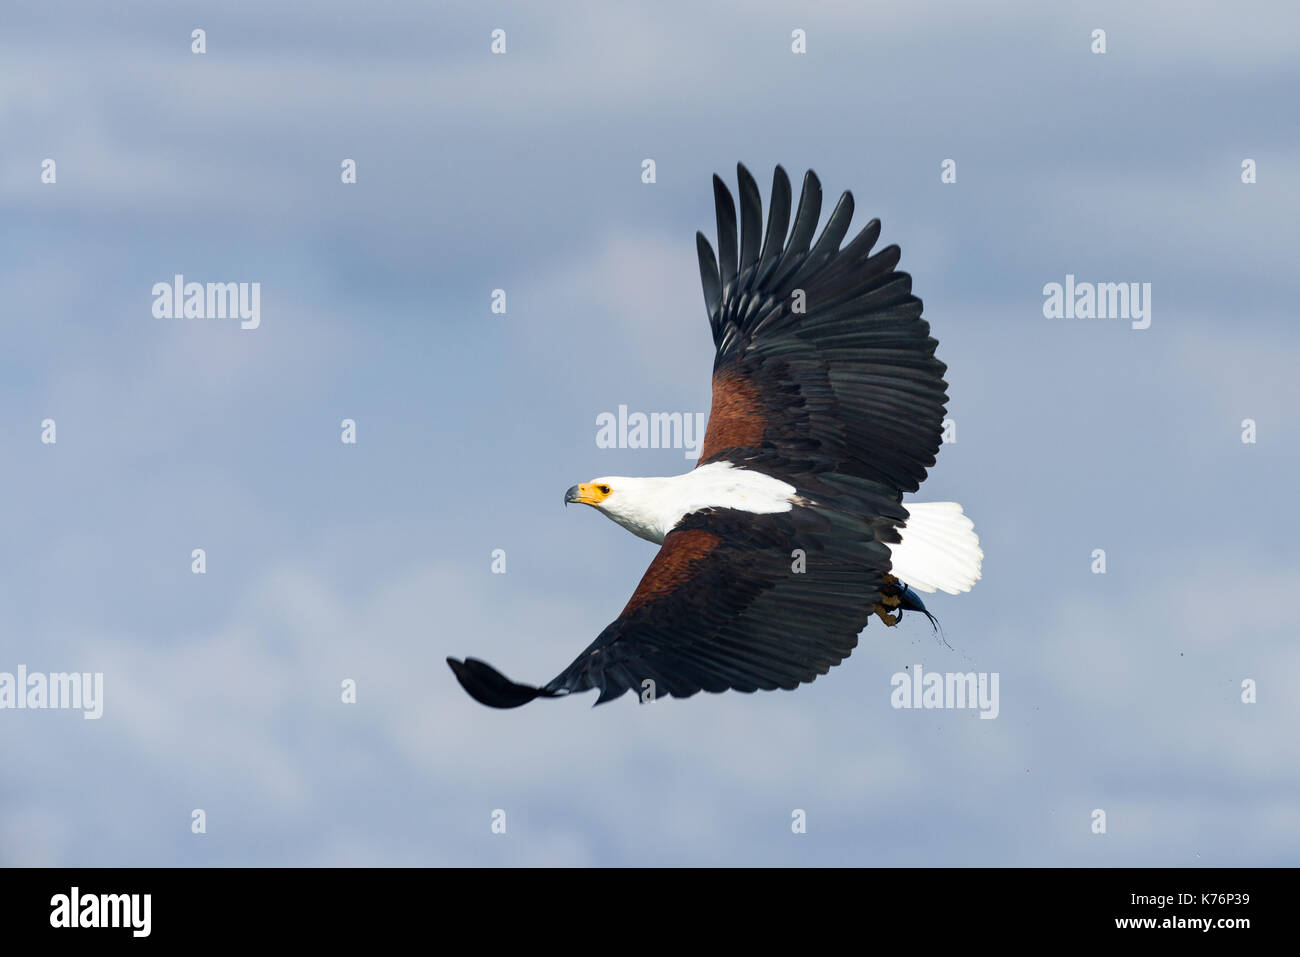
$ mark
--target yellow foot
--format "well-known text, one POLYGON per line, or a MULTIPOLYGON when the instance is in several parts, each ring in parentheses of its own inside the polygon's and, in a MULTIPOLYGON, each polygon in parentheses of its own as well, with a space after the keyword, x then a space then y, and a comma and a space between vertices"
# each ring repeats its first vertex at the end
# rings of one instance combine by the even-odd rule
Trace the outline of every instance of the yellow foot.
MULTIPOLYGON (((888 609, 897 609, 901 602, 901 592, 898 594, 882 595, 879 603, 888 609)), ((882 578, 882 590, 899 584, 897 579, 890 574, 886 573, 882 578)))
POLYGON ((896 626, 901 620, 902 615, 900 610, 892 617, 888 614, 889 609, 882 604, 877 604, 873 610, 886 626, 891 627, 896 626))

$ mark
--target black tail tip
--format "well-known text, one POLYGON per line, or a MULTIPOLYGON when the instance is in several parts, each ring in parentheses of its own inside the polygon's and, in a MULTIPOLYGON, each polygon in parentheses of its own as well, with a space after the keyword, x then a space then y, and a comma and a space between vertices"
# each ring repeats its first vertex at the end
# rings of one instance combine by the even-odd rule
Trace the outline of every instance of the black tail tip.
POLYGON ((543 695, 550 696, 541 689, 512 682, 498 671, 483 661, 473 658, 467 658, 463 661, 448 656, 446 661, 464 690, 477 701, 487 706, 500 709, 509 709, 519 707, 543 695))

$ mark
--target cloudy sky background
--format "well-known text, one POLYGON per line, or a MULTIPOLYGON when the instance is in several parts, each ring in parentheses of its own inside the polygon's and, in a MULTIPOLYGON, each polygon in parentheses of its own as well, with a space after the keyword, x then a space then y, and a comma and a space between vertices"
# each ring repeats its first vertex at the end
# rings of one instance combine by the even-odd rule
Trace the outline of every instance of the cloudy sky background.
POLYGON ((56 3, 7 8, 0 23, 0 491, 0 671, 103 671, 106 709, 98 722, 71 712, 0 711, 0 863, 96 865, 597 864, 1196 865, 1300 863, 1300 612, 1297 608, 1297 256, 1299 15, 1293 4, 1101 3, 1067 13, 1036 4, 655 4, 628 11, 593 2, 540 10, 461 3, 157 3, 120 8, 56 3), (618 613, 654 551, 593 512, 560 507, 563 489, 601 474, 677 474, 691 465, 678 450, 598 450, 594 417, 605 410, 707 411, 711 355, 692 232, 714 233, 710 174, 733 180, 738 159, 768 188, 773 164, 818 171, 830 202, 845 188, 900 246, 947 363, 956 434, 918 497, 963 502, 986 548, 985 578, 969 596, 933 600, 951 648, 914 618, 890 632, 873 623, 847 662, 797 693, 705 695, 638 708, 629 697, 593 711, 584 698, 495 713, 464 696, 442 659, 480 655, 521 681, 549 679, 618 613), (920 662, 927 670, 999 672, 1001 716, 890 708, 890 676, 920 662), (153 318, 151 287, 178 272, 195 281, 260 281, 262 325, 153 318), (1152 283, 1152 324, 1043 318, 1041 288, 1069 272, 1081 280, 1152 283), (495 287, 508 290, 508 315, 488 311, 495 287), (358 421, 358 444, 339 442, 341 419, 358 421), (358 184, 339 183, 342 159, 358 161, 358 184), (1106 29, 1109 53, 1089 53, 1092 29, 1106 29), (342 679, 358 681, 358 704, 340 703, 342 679), (1240 703, 1242 679, 1258 681, 1258 704, 1240 703), (790 53, 792 29, 807 30, 808 54, 790 53), (1090 573, 1092 549, 1107 550, 1108 574, 1090 573), (208 574, 190 574, 195 547, 207 549, 208 574), (508 54, 488 52, 496 27, 507 30, 508 54), (939 183, 943 159, 957 160, 958 183, 939 183), (1242 419, 1258 421, 1258 444, 1241 443, 1242 419), (189 52, 193 28, 207 30, 207 54, 189 52), (57 160, 57 185, 39 182, 44 158, 57 160), (39 442, 45 417, 57 420, 57 445, 39 442), (808 834, 791 834, 792 809, 807 811, 808 834), (1245 157, 1258 162, 1258 184, 1239 181, 1245 157), (1107 835, 1090 832, 1092 809, 1107 811, 1107 835), (490 573, 494 548, 506 549, 508 574, 490 573), (192 809, 206 810, 208 833, 190 833, 192 809), (507 811, 508 834, 489 832, 496 808, 507 811), (657 161, 658 183, 640 182, 644 158, 657 161))

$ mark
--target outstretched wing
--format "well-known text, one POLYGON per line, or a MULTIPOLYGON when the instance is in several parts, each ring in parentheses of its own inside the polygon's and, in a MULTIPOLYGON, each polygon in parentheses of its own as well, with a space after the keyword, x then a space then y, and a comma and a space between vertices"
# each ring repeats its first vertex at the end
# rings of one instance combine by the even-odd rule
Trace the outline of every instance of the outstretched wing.
POLYGON ((821 184, 809 170, 788 239, 792 189, 783 168, 776 167, 766 233, 760 246, 762 215, 758 188, 748 170, 739 165, 740 233, 733 198, 720 178, 714 177, 719 259, 702 234, 696 234, 702 281, 716 351, 711 413, 698 464, 722 460, 741 464, 762 453, 781 478, 780 460, 816 461, 815 468, 873 480, 901 495, 916 490, 939 449, 946 400, 945 365, 933 356, 937 344, 922 316, 922 301, 911 295, 911 276, 895 270, 901 254, 896 245, 871 253, 880 232, 880 221, 872 219, 848 245, 840 247, 854 212, 851 193, 843 193, 815 244, 811 243, 821 210, 821 184))
MULTIPOLYGON (((876 524, 846 509, 800 508, 767 516, 719 508, 691 514, 669 534, 623 612, 565 670, 541 688, 516 684, 479 659, 447 660, 466 691, 481 703, 498 708, 518 707, 540 696, 552 697, 598 688, 600 704, 632 690, 639 695, 687 697, 701 691, 792 689, 823 674, 850 654, 880 595, 881 578, 889 567, 889 551, 875 536, 876 524)), ((873 504, 886 525, 901 520, 885 496, 873 504)), ((861 483, 841 479, 845 494, 873 496, 861 483)))

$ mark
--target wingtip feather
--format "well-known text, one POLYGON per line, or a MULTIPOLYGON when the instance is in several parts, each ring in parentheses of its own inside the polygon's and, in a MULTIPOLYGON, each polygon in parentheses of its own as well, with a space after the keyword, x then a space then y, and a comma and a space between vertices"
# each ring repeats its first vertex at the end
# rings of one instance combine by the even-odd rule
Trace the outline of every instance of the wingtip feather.
POLYGON ((501 673, 483 661, 473 658, 467 658, 463 661, 448 656, 446 661, 464 690, 479 703, 498 709, 508 709, 521 706, 540 696, 555 696, 542 689, 512 682, 501 673))

